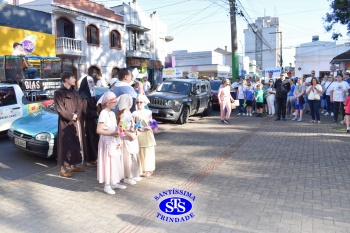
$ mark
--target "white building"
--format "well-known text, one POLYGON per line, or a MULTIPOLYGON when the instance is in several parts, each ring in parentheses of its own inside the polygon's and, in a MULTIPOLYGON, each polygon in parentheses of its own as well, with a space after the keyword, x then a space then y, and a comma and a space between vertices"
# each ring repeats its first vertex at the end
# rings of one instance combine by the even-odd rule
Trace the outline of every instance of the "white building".
POLYGON ((107 82, 115 72, 116 74, 120 68, 126 67, 125 56, 126 43, 124 41, 125 28, 123 20, 123 16, 118 14, 113 11, 106 8, 102 5, 91 1, 77 1, 73 2, 68 0, 35 0, 31 1, 23 0, 18 2, 21 6, 45 12, 52 13, 53 34, 56 34, 56 52, 57 56, 74 60, 75 74, 77 77, 81 78, 87 75, 94 76, 100 71, 107 82))
POLYGON ((245 38, 245 55, 249 57, 251 61, 252 60, 256 60, 257 69, 262 70, 272 67, 280 67, 281 60, 282 38, 282 34, 280 30, 279 21, 279 17, 273 17, 267 16, 265 17, 258 17, 254 24, 249 24, 247 29, 244 30, 245 38))
MULTIPOLYGON (((349 44, 338 44, 335 42, 327 42, 318 40, 318 36, 314 36, 312 42, 305 43, 300 45, 301 46, 296 47, 295 64, 295 77, 301 77, 310 76, 312 70, 316 70, 316 77, 323 77, 327 73, 331 73, 330 63, 334 57, 340 54, 349 50, 349 44)), ((342 70, 342 67, 338 67, 338 69, 342 70)))
POLYGON ((156 12, 155 11, 149 16, 140 8, 135 0, 129 4, 124 3, 118 6, 110 8, 115 11, 115 12, 124 16, 124 22, 126 26, 126 33, 124 38, 126 42, 126 57, 127 67, 133 70, 136 68, 140 74, 139 77, 148 76, 150 83, 156 83, 161 81, 161 76, 166 54, 166 42, 172 40, 172 38, 167 36, 167 26, 161 22, 156 12))
POLYGON ((167 55, 175 57, 175 67, 183 71, 184 77, 188 76, 193 78, 196 72, 196 77, 217 77, 230 78, 232 77, 231 68, 232 63, 230 60, 226 61, 226 57, 231 57, 226 54, 214 51, 189 52, 185 50, 172 51, 174 53, 167 55))

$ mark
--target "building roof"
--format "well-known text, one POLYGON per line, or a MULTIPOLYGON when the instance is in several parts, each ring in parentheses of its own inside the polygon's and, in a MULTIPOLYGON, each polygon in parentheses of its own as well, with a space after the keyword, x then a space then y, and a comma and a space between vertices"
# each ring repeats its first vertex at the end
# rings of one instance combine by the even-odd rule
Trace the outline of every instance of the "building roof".
POLYGON ((106 8, 102 5, 98 3, 87 0, 74 1, 68 0, 54 0, 54 2, 62 4, 71 7, 89 12, 98 15, 113 19, 119 21, 123 22, 124 20, 123 16, 115 13, 115 12, 111 10, 106 8))
POLYGON ((350 50, 347 51, 338 55, 334 57, 330 63, 332 64, 336 64, 341 62, 344 61, 350 61, 350 50))

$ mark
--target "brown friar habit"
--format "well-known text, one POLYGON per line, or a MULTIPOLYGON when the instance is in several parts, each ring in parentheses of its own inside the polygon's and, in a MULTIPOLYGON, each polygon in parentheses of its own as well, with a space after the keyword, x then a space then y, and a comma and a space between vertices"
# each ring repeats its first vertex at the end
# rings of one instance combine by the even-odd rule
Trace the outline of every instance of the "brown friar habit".
POLYGON ((73 89, 75 88, 68 89, 64 86, 54 92, 54 99, 57 112, 59 116, 58 121, 58 126, 57 159, 58 165, 63 166, 65 161, 70 165, 75 165, 82 162, 82 157, 80 151, 79 131, 78 122, 72 120, 74 112, 78 116, 78 120, 81 115, 82 109, 82 101, 80 97, 78 92, 73 89))

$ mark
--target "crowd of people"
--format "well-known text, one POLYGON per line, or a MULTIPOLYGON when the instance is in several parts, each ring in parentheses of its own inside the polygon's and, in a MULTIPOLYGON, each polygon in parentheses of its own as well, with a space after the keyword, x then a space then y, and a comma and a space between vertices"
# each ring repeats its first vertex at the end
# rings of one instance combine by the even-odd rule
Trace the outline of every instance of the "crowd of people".
POLYGON ((76 165, 84 163, 88 167, 97 167, 97 179, 100 183, 104 183, 104 191, 108 194, 115 194, 114 189, 123 189, 127 187, 121 183, 133 185, 142 180, 142 177, 148 177, 152 175, 155 169, 155 147, 156 143, 151 125, 153 121, 151 111, 146 107, 149 101, 144 92, 143 85, 139 85, 137 92, 131 85, 132 81, 130 72, 127 68, 119 70, 118 78, 110 81, 110 90, 105 92, 98 100, 95 91, 96 81, 90 76, 83 78, 78 91, 74 86, 76 80, 72 72, 65 72, 61 74, 62 87, 55 92, 54 97, 56 109, 59 116, 58 133, 57 161, 60 168, 60 177, 72 177, 73 172, 85 172, 84 168, 76 165))
POLYGON ((229 120, 232 106, 226 103, 233 103, 235 99, 239 101, 238 108, 238 116, 251 116, 262 117, 263 115, 272 116, 276 116, 275 121, 285 121, 289 114, 293 121, 303 122, 303 114, 311 113, 311 123, 321 123, 320 114, 329 115, 333 118, 334 123, 346 124, 346 131, 350 133, 350 85, 350 72, 345 72, 345 75, 337 74, 336 79, 331 75, 327 75, 322 78, 316 78, 314 69, 310 76, 305 78, 299 77, 292 78, 290 74, 281 73, 279 79, 274 77, 271 71, 264 81, 257 79, 251 78, 240 80, 240 77, 230 86, 230 81, 224 78, 218 92, 218 96, 220 107, 222 124, 230 124, 229 120))

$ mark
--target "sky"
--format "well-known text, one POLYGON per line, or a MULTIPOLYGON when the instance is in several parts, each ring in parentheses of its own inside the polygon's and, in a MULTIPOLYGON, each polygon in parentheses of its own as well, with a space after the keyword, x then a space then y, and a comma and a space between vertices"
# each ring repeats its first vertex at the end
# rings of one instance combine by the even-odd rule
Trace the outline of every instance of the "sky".
MULTIPOLYGON (((168 53, 174 50, 203 51, 209 51, 220 47, 224 49, 226 45, 231 52, 231 34, 229 10, 229 0, 136 0, 138 4, 148 15, 156 11, 161 21, 167 24, 168 28, 168 35, 174 37, 173 41, 168 43, 168 53)), ((290 63, 294 64, 295 47, 303 43, 311 42, 312 36, 318 35, 321 41, 332 41, 331 34, 325 31, 322 18, 328 12, 330 12, 330 2, 326 0, 282 0, 278 1, 274 0, 236 0, 239 10, 244 10, 247 14, 246 16, 250 22, 254 22, 259 17, 268 16, 279 17, 280 23, 280 28, 283 34, 283 54, 284 66, 288 66, 290 63)), ((244 35, 243 30, 247 28, 247 22, 241 17, 237 15, 237 29, 238 53, 241 54, 244 49, 244 35)), ((339 42, 347 42, 349 38, 346 34, 346 28, 342 26, 336 29, 345 32, 339 42)), ((123 1, 99 1, 108 6, 120 5, 123 1)))

